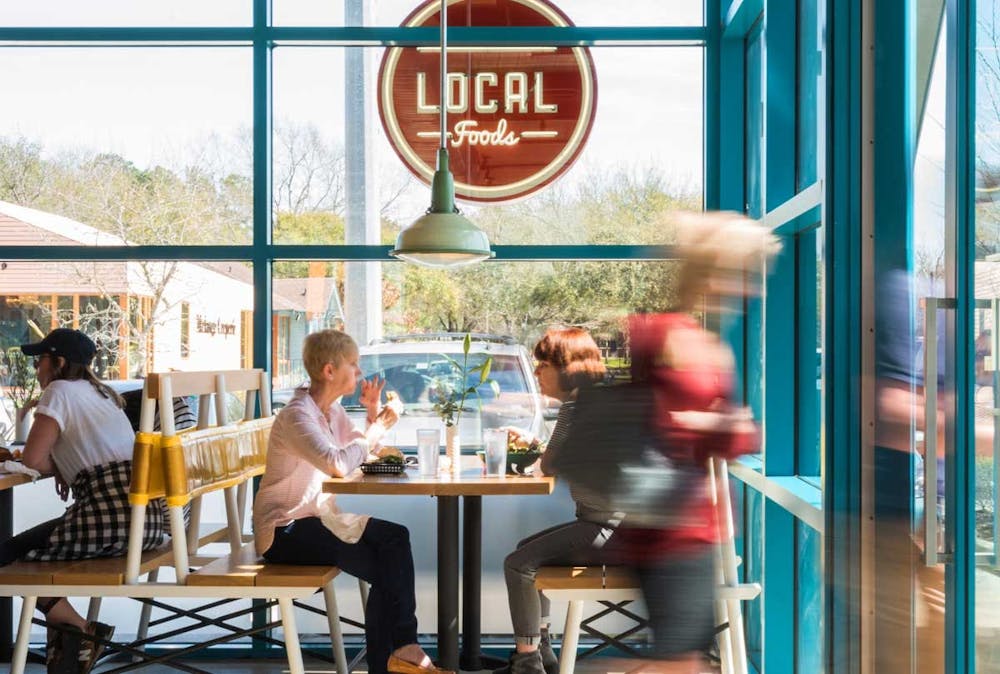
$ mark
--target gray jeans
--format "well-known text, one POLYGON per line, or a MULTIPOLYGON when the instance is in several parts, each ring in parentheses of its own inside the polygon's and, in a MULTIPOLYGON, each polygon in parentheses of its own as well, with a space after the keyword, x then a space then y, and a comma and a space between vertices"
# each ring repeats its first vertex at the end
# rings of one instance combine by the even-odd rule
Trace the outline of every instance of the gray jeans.
POLYGON ((549 620, 550 602, 543 594, 535 589, 535 577, 539 567, 548 565, 563 566, 578 566, 603 563, 607 555, 603 550, 614 533, 614 529, 602 524, 579 520, 558 525, 532 535, 519 542, 516 550, 506 557, 504 567, 510 610, 515 638, 539 637, 542 619, 549 620))

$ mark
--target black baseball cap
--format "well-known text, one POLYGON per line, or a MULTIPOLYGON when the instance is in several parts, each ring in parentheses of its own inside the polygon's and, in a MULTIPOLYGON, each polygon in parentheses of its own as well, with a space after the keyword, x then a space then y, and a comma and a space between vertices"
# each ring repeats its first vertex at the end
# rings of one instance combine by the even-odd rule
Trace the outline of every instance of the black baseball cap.
POLYGON ((19 346, 24 354, 30 356, 38 356, 44 354, 64 357, 68 362, 86 365, 90 365, 96 353, 96 345, 87 335, 78 330, 66 328, 58 328, 53 330, 38 343, 23 345, 19 346))

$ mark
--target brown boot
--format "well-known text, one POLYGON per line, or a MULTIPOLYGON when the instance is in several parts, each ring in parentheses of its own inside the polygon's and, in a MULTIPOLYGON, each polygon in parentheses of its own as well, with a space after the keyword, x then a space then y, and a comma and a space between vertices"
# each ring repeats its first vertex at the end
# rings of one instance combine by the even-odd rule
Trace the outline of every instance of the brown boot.
POLYGON ((77 662, 77 674, 89 674, 94 665, 105 649, 106 643, 114 635, 115 627, 95 621, 89 621, 86 626, 85 631, 79 635, 80 639, 77 662))

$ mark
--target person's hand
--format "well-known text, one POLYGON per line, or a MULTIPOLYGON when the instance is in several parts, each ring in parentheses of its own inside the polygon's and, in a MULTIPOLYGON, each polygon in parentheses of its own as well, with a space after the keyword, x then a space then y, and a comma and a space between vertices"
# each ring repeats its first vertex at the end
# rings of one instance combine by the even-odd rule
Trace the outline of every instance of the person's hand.
POLYGON ((57 472, 54 476, 56 492, 62 501, 67 501, 70 494, 70 487, 59 473, 57 472))
POLYGON ((361 391, 359 399, 359 403, 367 409, 369 422, 374 420, 378 415, 382 392, 385 385, 385 380, 380 378, 376 375, 371 380, 363 379, 361 383, 361 391))

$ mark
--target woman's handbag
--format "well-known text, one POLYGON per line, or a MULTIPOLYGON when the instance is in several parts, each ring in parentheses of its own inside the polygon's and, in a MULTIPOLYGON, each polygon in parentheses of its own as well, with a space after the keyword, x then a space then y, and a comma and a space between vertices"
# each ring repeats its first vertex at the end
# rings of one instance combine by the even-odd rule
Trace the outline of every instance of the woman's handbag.
POLYGON ((688 504, 706 489, 706 473, 704 467, 685 457, 681 448, 669 448, 654 425, 656 411, 653 388, 643 383, 588 388, 580 391, 574 409, 572 421, 561 451, 554 458, 553 467, 557 475, 588 494, 595 503, 609 512, 624 513, 624 526, 668 529, 684 526, 689 516, 688 504))

